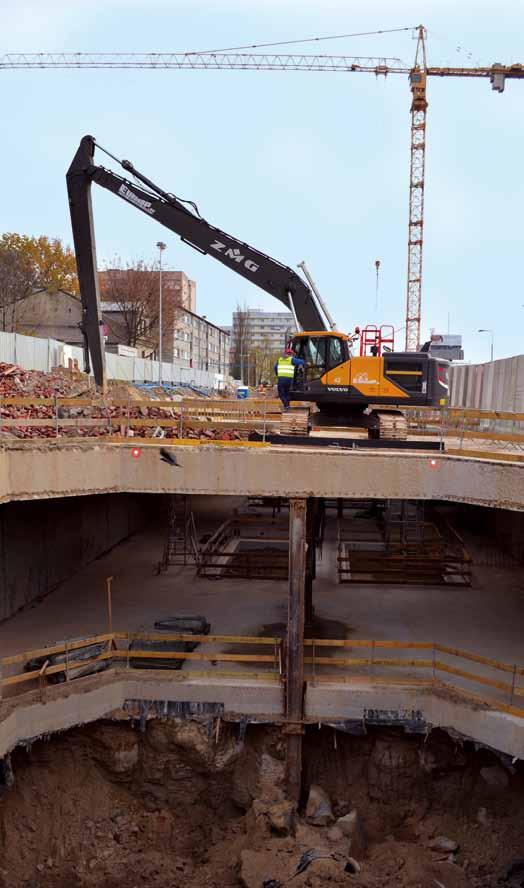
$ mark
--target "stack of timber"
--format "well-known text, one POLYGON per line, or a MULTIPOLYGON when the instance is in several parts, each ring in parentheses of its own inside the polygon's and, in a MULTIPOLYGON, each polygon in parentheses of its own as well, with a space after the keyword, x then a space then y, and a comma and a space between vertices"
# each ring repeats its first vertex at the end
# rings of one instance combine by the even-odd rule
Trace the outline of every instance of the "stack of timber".
POLYGON ((374 412, 378 418, 378 435, 381 439, 396 440, 407 440, 408 428, 407 420, 404 414, 399 411, 375 410, 374 412))

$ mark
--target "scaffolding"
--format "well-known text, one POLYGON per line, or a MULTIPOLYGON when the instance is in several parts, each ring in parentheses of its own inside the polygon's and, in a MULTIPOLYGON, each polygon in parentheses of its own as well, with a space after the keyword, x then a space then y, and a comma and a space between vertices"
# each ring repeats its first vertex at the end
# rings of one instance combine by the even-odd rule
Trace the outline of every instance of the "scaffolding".
POLYGON ((346 499, 338 508, 337 554, 338 576, 339 583, 360 583, 416 585, 471 585, 471 558, 461 538, 451 525, 432 511, 428 512, 423 502, 404 500, 385 500, 353 503, 346 499))
POLYGON ((158 573, 165 572, 171 566, 199 565, 199 547, 195 521, 191 505, 191 497, 186 495, 171 495, 169 499, 168 511, 167 534, 163 550, 162 558, 158 566, 158 573))

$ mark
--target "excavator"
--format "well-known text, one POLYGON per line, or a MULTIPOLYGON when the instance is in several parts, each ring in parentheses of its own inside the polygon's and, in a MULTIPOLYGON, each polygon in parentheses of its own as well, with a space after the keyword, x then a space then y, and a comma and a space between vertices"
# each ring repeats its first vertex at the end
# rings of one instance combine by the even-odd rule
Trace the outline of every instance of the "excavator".
POLYGON ((103 387, 105 383, 104 349, 90 185, 96 183, 177 234, 183 242, 218 261, 280 301, 292 313, 298 331, 288 344, 305 363, 305 367, 296 373, 291 393, 291 400, 315 404, 318 409, 311 414, 314 424, 366 428, 371 438, 407 437, 407 426, 401 408, 405 406, 444 406, 448 392, 448 362, 423 352, 394 352, 393 328, 369 325, 351 336, 338 331, 303 262, 301 266, 311 286, 291 268, 214 226, 201 216, 196 204, 165 191, 136 169, 130 161, 117 158, 89 135, 82 138, 66 176, 83 314, 82 326, 87 366, 90 354, 96 383, 103 387), (127 175, 123 176, 93 161, 96 148, 118 163, 127 175), (356 343, 359 354, 352 354, 356 343))

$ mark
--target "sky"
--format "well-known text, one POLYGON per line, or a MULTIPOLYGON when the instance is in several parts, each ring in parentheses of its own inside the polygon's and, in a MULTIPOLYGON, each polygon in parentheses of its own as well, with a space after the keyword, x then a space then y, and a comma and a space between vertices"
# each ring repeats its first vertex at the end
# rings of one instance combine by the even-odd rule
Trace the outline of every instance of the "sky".
MULTIPOLYGON (((72 240, 64 175, 82 136, 88 132, 118 157, 124 157, 167 191, 195 201, 206 220, 290 266, 305 260, 340 330, 351 331, 356 324, 389 323, 399 329, 396 347, 403 347, 406 286, 411 93, 404 75, 376 78, 374 74, 214 70, 5 70, 0 70, 2 121, 0 230, 72 240), (377 302, 374 260, 381 262, 377 302)), ((523 353, 524 294, 522 283, 523 231, 524 81, 507 81, 504 94, 493 92, 487 79, 430 78, 428 94, 422 318, 422 340, 433 330, 462 334, 467 361, 489 360, 490 335, 476 332, 481 328, 493 330, 495 358, 523 353)), ((523 62, 524 0, 419 0, 366 0, 169 0, 0 0, 3 52, 185 52, 426 25, 429 64, 463 66, 523 62)), ((280 304, 212 259, 198 253, 126 203, 95 187, 93 197, 99 264, 156 259, 156 241, 165 240, 164 264, 197 280, 197 311, 216 323, 227 325, 237 304, 275 310, 280 304)), ((279 47, 276 51, 398 57, 410 66, 417 46, 410 31, 279 47)))

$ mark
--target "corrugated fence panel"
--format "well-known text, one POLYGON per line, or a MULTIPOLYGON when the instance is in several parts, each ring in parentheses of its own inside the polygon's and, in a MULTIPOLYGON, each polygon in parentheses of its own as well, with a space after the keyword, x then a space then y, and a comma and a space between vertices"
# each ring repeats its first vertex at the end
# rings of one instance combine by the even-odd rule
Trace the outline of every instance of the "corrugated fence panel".
POLYGON ((13 334, 2 332, 0 332, 0 361, 7 363, 14 363, 14 339, 13 334))
POLYGON ((463 365, 451 366, 451 392, 450 401, 452 407, 465 407, 479 409, 524 412, 524 354, 479 365, 463 365))
MULTIPOLYGON (((57 366, 65 359, 66 364, 69 357, 78 363, 78 367, 83 370, 84 363, 83 348, 69 345, 52 339, 43 339, 0 331, 0 362, 16 364, 28 370, 48 371, 57 366)), ((106 362, 108 378, 131 381, 153 383, 159 381, 159 363, 136 357, 128 357, 106 352, 106 362)), ((162 367, 162 382, 213 389, 216 380, 214 373, 163 362, 162 367)))

